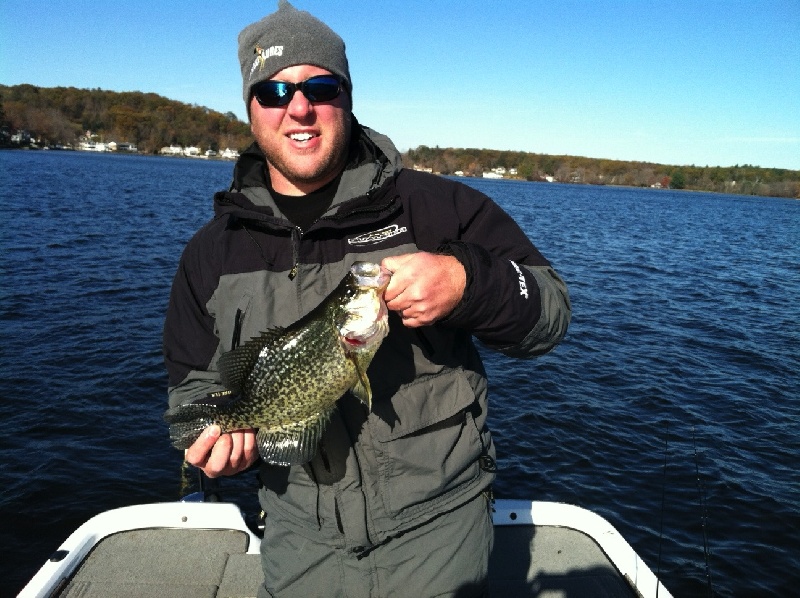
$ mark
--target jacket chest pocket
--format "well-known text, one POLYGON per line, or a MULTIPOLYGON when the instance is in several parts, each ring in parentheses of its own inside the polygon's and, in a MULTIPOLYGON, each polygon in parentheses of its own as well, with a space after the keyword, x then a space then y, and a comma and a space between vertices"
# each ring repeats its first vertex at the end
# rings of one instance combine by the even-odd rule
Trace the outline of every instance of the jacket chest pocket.
POLYGON ((479 461, 484 449, 473 410, 479 408, 474 391, 461 370, 448 370, 438 375, 428 377, 403 387, 392 397, 391 404, 384 404, 369 417, 370 429, 377 443, 380 484, 386 507, 392 516, 404 511, 409 515, 415 506, 457 491, 464 485, 480 475, 479 461))

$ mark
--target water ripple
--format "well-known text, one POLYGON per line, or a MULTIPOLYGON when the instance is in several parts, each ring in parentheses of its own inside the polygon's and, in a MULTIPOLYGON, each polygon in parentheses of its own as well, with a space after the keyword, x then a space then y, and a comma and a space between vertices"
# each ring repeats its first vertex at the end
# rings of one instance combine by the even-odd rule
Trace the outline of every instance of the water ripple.
MULTIPOLYGON (((792 201, 676 192, 471 180, 512 214, 569 283, 575 313, 568 337, 554 353, 533 361, 512 361, 484 351, 490 378, 490 422, 498 452, 497 495, 576 503, 599 512, 620 530, 676 596, 705 595, 707 558, 717 596, 785 595, 800 582, 800 474, 795 463, 800 452, 799 360, 800 332, 800 204, 792 201)), ((5 485, 0 495, 4 525, 0 532, 0 594, 13 594, 73 528, 101 510, 134 503, 176 499, 179 494, 180 455, 169 446, 163 420, 166 381, 161 360, 161 328, 172 277, 185 242, 211 214, 211 192, 229 185, 231 163, 53 152, 0 152, 0 186, 6 211, 0 243, 0 340, 5 360, 0 389, 0 416, 13 433, 0 440, 5 485)), ((252 499, 251 480, 241 482, 252 499)))

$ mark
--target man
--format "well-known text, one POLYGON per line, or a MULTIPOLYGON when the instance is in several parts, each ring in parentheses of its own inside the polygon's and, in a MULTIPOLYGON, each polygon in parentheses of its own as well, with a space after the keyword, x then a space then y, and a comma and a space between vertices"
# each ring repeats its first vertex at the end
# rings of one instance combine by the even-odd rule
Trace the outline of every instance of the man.
MULTIPOLYGON (((266 578, 259 596, 389 596, 480 595, 485 592, 492 535, 488 491, 494 476, 494 448, 487 424, 487 386, 484 369, 471 337, 510 356, 529 357, 550 351, 565 334, 571 313, 565 284, 507 214, 480 192, 440 177, 402 169, 400 155, 388 138, 358 124, 352 113, 352 86, 343 40, 319 20, 281 0, 277 11, 243 30, 238 38, 244 97, 256 142, 238 160, 231 189, 215 196, 215 217, 188 243, 175 278, 165 324, 165 359, 170 379, 170 406, 200 399, 222 389, 216 367, 220 355, 265 330, 291 324, 316 306, 338 283, 355 260, 378 261, 393 274, 384 298, 390 311, 390 331, 367 372, 374 393, 371 412, 349 393, 340 399, 312 461, 300 466, 261 465, 259 498, 266 516, 262 559, 266 578)), ((241 472, 259 461, 253 429, 224 433, 211 425, 186 453, 186 460, 213 477, 241 472)))

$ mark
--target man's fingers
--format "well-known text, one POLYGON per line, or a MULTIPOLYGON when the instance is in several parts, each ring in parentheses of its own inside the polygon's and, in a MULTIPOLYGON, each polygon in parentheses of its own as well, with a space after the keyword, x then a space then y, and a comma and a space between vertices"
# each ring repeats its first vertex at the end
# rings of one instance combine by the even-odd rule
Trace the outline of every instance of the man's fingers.
POLYGON ((387 257, 382 260, 381 265, 392 273, 396 272, 399 269, 410 259, 416 254, 402 254, 400 255, 387 257))
POLYGON ((228 467, 232 470, 238 471, 241 468, 249 466, 249 462, 253 453, 254 439, 254 435, 251 430, 238 430, 230 433, 231 442, 228 463, 228 467))
POLYGON ((214 445, 203 469, 206 474, 212 478, 225 474, 230 462, 231 452, 233 442, 229 433, 220 436, 214 445))
POLYGON ((221 433, 220 426, 214 425, 205 429, 198 438, 186 452, 185 457, 186 461, 191 464, 198 467, 204 466, 221 433))
POLYGON ((252 458, 257 452, 256 439, 255 430, 251 430, 244 434, 244 450, 245 454, 248 458, 252 458))
POLYGON ((185 458, 187 462, 202 470, 209 477, 214 478, 223 475, 233 475, 250 467, 258 458, 258 452, 255 439, 255 430, 237 430, 229 433, 221 434, 219 426, 214 425, 206 429, 190 448, 185 451, 185 458))
POLYGON ((381 266, 391 272, 392 276, 388 285, 384 293, 384 299, 390 309, 397 310, 397 307, 389 306, 389 303, 393 302, 399 295, 401 295, 408 285, 408 283, 403 274, 403 268, 407 263, 416 254, 402 254, 404 255, 386 257, 381 261, 381 266))

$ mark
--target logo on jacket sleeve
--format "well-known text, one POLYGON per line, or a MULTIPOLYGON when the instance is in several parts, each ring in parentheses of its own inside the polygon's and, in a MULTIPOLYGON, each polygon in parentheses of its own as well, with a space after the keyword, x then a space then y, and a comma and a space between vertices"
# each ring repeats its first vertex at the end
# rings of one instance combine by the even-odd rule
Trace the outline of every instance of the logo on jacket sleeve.
POLYGON ((348 244, 356 246, 370 245, 379 243, 390 238, 408 231, 406 227, 401 227, 395 224, 390 226, 355 237, 347 240, 348 244))
POLYGON ((518 278, 520 290, 520 295, 527 299, 529 298, 529 294, 526 281, 522 271, 518 265, 513 261, 509 261, 518 274, 518 278))

